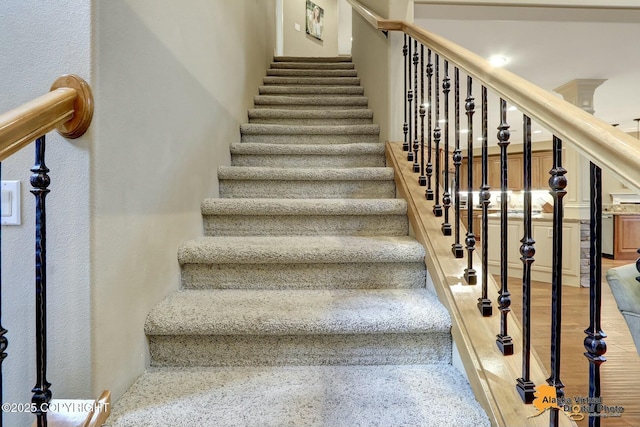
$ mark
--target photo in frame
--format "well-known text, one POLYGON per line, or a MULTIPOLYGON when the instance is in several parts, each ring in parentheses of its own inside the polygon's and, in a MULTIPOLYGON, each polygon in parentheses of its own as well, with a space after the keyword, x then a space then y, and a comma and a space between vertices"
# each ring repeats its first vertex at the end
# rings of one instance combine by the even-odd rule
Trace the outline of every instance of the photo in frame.
POLYGON ((306 33, 319 40, 323 40, 324 14, 324 9, 320 7, 311 1, 307 0, 306 3, 306 33))

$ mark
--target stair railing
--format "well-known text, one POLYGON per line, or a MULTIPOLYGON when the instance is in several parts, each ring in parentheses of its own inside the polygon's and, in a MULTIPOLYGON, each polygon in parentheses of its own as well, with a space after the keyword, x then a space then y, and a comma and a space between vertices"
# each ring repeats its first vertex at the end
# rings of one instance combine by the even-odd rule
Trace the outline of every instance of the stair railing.
MULTIPOLYGON (((455 167, 455 188, 457 201, 460 174, 458 74, 462 70, 467 76, 467 94, 465 110, 468 117, 467 174, 467 206, 466 243, 468 266, 461 274, 470 286, 477 282, 472 258, 476 241, 472 215, 472 191, 479 191, 479 202, 482 207, 482 275, 478 305, 480 318, 492 316, 493 310, 487 293, 489 244, 500 244, 500 287, 497 300, 500 317, 499 331, 495 331, 497 346, 504 356, 514 355, 514 344, 509 333, 511 294, 508 288, 508 251, 519 250, 523 266, 522 377, 512 380, 525 405, 534 402, 536 387, 530 377, 531 347, 531 267, 535 260, 535 241, 532 236, 531 165, 532 148, 531 127, 532 119, 553 133, 553 166, 549 173, 549 192, 553 198, 552 303, 550 374, 547 382, 559 400, 563 398, 564 385, 560 377, 562 306, 564 196, 569 185, 562 162, 563 141, 567 141, 591 162, 590 241, 590 323, 585 332, 584 345, 589 363, 589 399, 600 399, 600 365, 606 361, 606 335, 601 328, 601 230, 602 202, 601 167, 608 170, 631 188, 640 190, 640 141, 595 118, 590 114, 506 70, 495 67, 479 56, 441 37, 411 23, 381 18, 356 0, 347 0, 376 30, 404 32, 405 46, 409 45, 409 58, 405 58, 405 79, 411 76, 411 50, 422 53, 420 59, 414 59, 413 64, 422 63, 425 49, 429 66, 426 73, 428 96, 409 87, 406 94, 398 94, 399 98, 409 100, 409 107, 405 109, 405 135, 408 122, 409 138, 405 138, 404 151, 409 151, 408 161, 419 161, 411 152, 412 129, 423 150, 425 138, 428 143, 427 179, 417 177, 420 186, 428 186, 425 203, 433 200, 433 217, 445 217, 440 231, 446 236, 452 235, 448 214, 451 201, 449 183, 449 155, 455 167), (488 242, 488 206, 490 197, 487 134, 488 88, 499 98, 498 145, 500 149, 500 242, 488 242), (508 181, 515 174, 522 174, 525 192, 523 217, 524 233, 519 248, 508 247, 508 181), (523 113, 523 170, 509 170, 510 125, 507 121, 507 109, 510 104, 523 113), (473 138, 472 116, 476 104, 471 90, 474 84, 481 86, 482 138, 481 184, 474 189, 473 138), (455 80, 455 150, 449 151, 449 65, 453 65, 455 80), (412 102, 425 106, 429 124, 434 115, 433 135, 428 125, 427 135, 416 133, 425 131, 411 125, 417 114, 410 106, 412 102), (431 139, 436 145, 433 159, 435 200, 431 188, 431 139), (444 136, 440 126, 441 93, 444 101, 444 136), (432 107, 431 84, 435 90, 435 102, 432 107), (431 60, 432 54, 435 79, 432 83, 431 60), (444 150, 440 150, 440 143, 444 138, 444 150), (440 206, 440 190, 444 196, 440 206)), ((550 407, 549 426, 557 426, 561 423, 559 407, 550 407)), ((589 417, 589 426, 600 426, 599 405, 594 405, 589 417)), ((453 258, 464 257, 457 232, 452 246, 453 258)), ((424 156, 421 165, 412 167, 415 172, 424 170, 424 156)), ((456 222, 460 216, 460 205, 456 202, 456 222)))
MULTIPOLYGON (((4 114, 0 115, 0 163, 35 140, 35 165, 30 169, 32 173, 30 181, 33 188, 31 192, 35 197, 36 226, 35 247, 35 278, 36 384, 32 390, 31 412, 36 415, 38 427, 46 427, 48 406, 52 397, 51 384, 47 379, 47 310, 46 209, 45 198, 50 191, 48 187, 50 183, 49 170, 45 163, 45 134, 55 129, 63 136, 71 139, 80 137, 85 133, 91 122, 93 114, 93 99, 90 86, 82 79, 75 75, 63 75, 55 81, 48 93, 4 114)), ((6 336, 8 332, 1 324, 1 310, 0 313, 0 402, 4 402, 2 384, 2 363, 7 356, 8 341, 6 336)), ((0 307, 1 303, 2 276, 0 265, 0 307)), ((2 411, 4 404, 0 410, 0 427, 2 427, 2 411)))

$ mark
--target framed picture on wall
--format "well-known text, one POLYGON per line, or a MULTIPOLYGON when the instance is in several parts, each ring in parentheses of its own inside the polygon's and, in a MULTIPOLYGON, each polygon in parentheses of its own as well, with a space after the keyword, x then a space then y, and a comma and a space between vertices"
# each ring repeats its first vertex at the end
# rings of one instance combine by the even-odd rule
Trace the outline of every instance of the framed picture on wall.
POLYGON ((324 10, 320 7, 311 1, 307 0, 306 3, 306 33, 320 40, 323 40, 324 14, 324 10))

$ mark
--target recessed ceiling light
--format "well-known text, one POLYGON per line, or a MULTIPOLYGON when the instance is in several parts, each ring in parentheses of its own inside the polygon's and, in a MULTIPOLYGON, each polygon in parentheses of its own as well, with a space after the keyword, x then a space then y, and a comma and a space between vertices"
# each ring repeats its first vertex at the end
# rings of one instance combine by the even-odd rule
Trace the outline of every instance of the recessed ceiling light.
POLYGON ((506 64, 507 62, 507 58, 503 56, 499 55, 495 55, 489 58, 489 60, 490 64, 495 67, 500 67, 506 64))
POLYGON ((446 123, 446 119, 440 119, 439 118, 438 123, 446 123))
POLYGON ((533 131, 534 134, 538 134, 542 133, 542 130, 537 130, 533 131))
POLYGON ((478 137, 477 140, 479 141, 483 141, 483 137, 478 137))
POLYGON ((460 129, 459 132, 461 134, 465 134, 469 133, 469 130, 467 129, 460 129))
POLYGON ((512 105, 513 106, 508 107, 508 111, 516 111, 518 110, 517 107, 512 105))

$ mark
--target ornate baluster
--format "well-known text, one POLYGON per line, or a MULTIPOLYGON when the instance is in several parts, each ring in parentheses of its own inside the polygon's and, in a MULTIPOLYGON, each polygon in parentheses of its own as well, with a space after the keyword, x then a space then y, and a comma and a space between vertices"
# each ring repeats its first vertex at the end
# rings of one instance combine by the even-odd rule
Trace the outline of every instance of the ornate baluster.
POLYGON ((509 144, 510 134, 509 129, 510 127, 506 121, 507 111, 507 105, 505 100, 500 98, 500 106, 501 122, 498 128, 498 145, 500 146, 501 192, 501 258, 500 262, 501 272, 501 286, 498 299, 499 309, 501 313, 500 334, 497 335, 497 344, 504 355, 509 355, 513 354, 513 344, 512 339, 508 334, 508 314, 510 310, 511 299, 508 289, 508 248, 507 239, 508 235, 507 220, 507 195, 508 179, 507 148, 509 144))
POLYGON ((435 146, 435 203, 433 208, 433 212, 436 217, 442 216, 442 207, 440 203, 440 142, 442 134, 439 121, 440 113, 440 104, 439 87, 440 83, 439 76, 439 56, 437 53, 435 56, 435 125, 433 135, 435 146))
MULTIPOLYGON (((565 175, 566 171, 562 166, 562 141, 554 135, 553 140, 553 168, 550 172, 551 176, 549 183, 554 201, 553 224, 552 286, 552 313, 551 336, 551 362, 550 366, 551 376, 547 379, 547 383, 556 388, 558 398, 562 398, 564 394, 564 386, 560 379, 561 333, 562 305, 562 259, 563 219, 563 198, 566 193, 567 180, 565 175)), ((551 426, 558 426, 559 420, 559 410, 552 407, 550 421, 551 426)))
MULTIPOLYGON (((599 398, 601 394, 600 383, 600 365, 606 361, 604 355, 607 351, 606 336, 601 327, 602 267, 601 261, 602 245, 602 184, 601 169, 591 162, 590 167, 591 188, 590 193, 591 200, 590 219, 590 325, 585 331, 584 347, 587 351, 584 355, 589 361, 589 398, 599 398)), ((589 420, 589 427, 600 427, 600 417, 590 415, 589 420)), ((599 413, 599 406, 595 404, 593 413, 599 413)))
POLYGON ((453 161, 455 169, 454 194, 455 218, 455 243, 452 244, 452 252, 456 258, 462 258, 464 254, 462 245, 460 243, 460 194, 459 196, 460 187, 459 183, 460 177, 460 168, 462 157, 460 147, 460 92, 459 71, 458 67, 454 67, 454 122, 455 144, 453 156, 453 161))
MULTIPOLYGON (((4 360, 7 356, 6 350, 8 346, 8 341, 5 335, 8 331, 0 324, 0 403, 3 403, 3 385, 2 364, 4 360)), ((2 301, 2 296, 1 292, 2 288, 2 273, 1 262, 0 265, 0 321, 1 323, 2 301)), ((3 412, 0 408, 0 427, 2 427, 3 423, 3 412)), ((0 247, 0 260, 2 259, 1 254, 1 244, 0 247)), ((0 164, 0 177, 1 175, 1 162, 0 164)), ((1 229, 0 231, 0 243, 1 241, 1 229)), ((0 213, 1 215, 1 208, 0 213)))
MULTIPOLYGON (((488 258, 486 254, 488 253, 488 206, 490 202, 490 188, 488 184, 488 133, 487 92, 487 88, 483 85, 481 89, 482 95, 481 106, 482 122, 482 183, 480 189, 479 200, 482 206, 482 229, 481 233, 482 253, 482 285, 481 296, 478 300, 477 305, 483 317, 488 317, 492 315, 492 306, 491 301, 488 297, 488 258)), ((468 194, 468 203, 472 203, 472 198, 468 194)))
MULTIPOLYGON (((407 56, 408 52, 407 39, 408 35, 404 34, 404 44, 403 48, 404 64, 404 89, 405 99, 408 100, 407 83, 407 75, 408 71, 407 62, 407 56)), ((404 135, 403 150, 408 152, 409 148, 409 145, 407 137, 408 129, 407 113, 408 105, 405 100, 404 111, 404 118, 403 131, 404 135)))
POLYGON ((50 190, 46 187, 50 185, 49 170, 45 164, 45 137, 43 136, 36 140, 36 148, 35 165, 31 169, 32 174, 30 180, 32 187, 31 193, 35 195, 36 205, 36 230, 35 253, 36 323, 36 359, 37 379, 36 384, 32 390, 33 394, 32 401, 36 408, 34 412, 37 416, 37 427, 46 427, 47 423, 46 413, 41 405, 48 404, 52 396, 50 388, 51 384, 46 379, 47 340, 46 313, 46 218, 45 199, 50 190))
POLYGON ((449 75, 449 65, 447 60, 444 61, 445 72, 445 76, 443 80, 444 108, 445 124, 444 138, 445 142, 444 151, 444 163, 443 167, 444 183, 443 194, 444 216, 444 222, 441 227, 442 234, 449 237, 452 233, 452 228, 449 222, 449 209, 451 205, 451 199, 449 189, 449 108, 449 95, 451 85, 449 75))
POLYGON ((467 78, 467 96, 465 104, 468 126, 467 141, 468 162, 467 169, 468 178, 467 187, 467 200, 468 230, 465 241, 468 254, 467 267, 465 270, 464 276, 468 284, 473 285, 477 284, 477 275, 473 265, 473 252, 475 251, 476 237, 473 228, 473 161, 473 118, 475 107, 475 100, 472 94, 473 80, 469 75, 467 78))
POLYGON ((424 145, 425 141, 424 134, 424 120, 426 112, 424 92, 424 77, 425 73, 424 60, 424 45, 420 44, 420 49, 420 103, 421 101, 419 115, 420 113, 420 144, 421 156, 420 167, 419 186, 427 186, 427 179, 425 175, 425 149, 424 145))
POLYGON ((419 107, 418 102, 419 102, 418 95, 418 63, 419 59, 417 42, 418 41, 414 40, 414 53, 413 57, 414 73, 414 91, 415 95, 414 112, 414 126, 413 155, 413 172, 417 174, 420 170, 420 166, 418 162, 418 151, 419 147, 418 132, 418 111, 419 107))
POLYGON ((428 81, 428 120, 427 135, 428 139, 427 156, 427 165, 426 169, 427 181, 427 188, 425 192, 425 196, 427 200, 434 200, 434 192, 432 188, 432 176, 433 172, 432 157, 432 88, 433 66, 431 58, 431 50, 428 48, 428 57, 427 72, 426 70, 428 81))
POLYGON ((412 67, 411 63, 412 59, 412 39, 413 38, 409 37, 408 49, 408 53, 409 75, 408 73, 409 81, 409 89, 407 94, 408 104, 408 119, 409 127, 407 143, 407 161, 413 161, 413 153, 412 149, 413 131, 415 130, 412 126, 412 116, 413 112, 412 105, 414 98, 414 93, 413 89, 411 75, 412 77, 412 67))
POLYGON ((535 249, 535 241, 532 236, 531 175, 532 164, 531 129, 531 119, 523 114, 523 135, 524 139, 523 143, 524 179, 524 235, 521 241, 520 253, 522 254, 521 260, 523 264, 523 308, 522 323, 523 341, 522 364, 522 377, 517 379, 517 389, 524 402, 528 404, 534 401, 535 385, 530 379, 531 317, 530 318, 531 304, 531 268, 534 261, 535 249))

